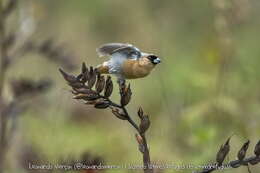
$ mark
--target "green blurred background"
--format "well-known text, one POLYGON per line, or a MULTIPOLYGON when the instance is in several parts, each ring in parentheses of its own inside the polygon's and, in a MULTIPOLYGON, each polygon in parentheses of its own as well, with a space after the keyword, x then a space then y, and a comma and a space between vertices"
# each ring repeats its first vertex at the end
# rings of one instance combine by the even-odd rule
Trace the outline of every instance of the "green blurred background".
MULTIPOLYGON (((118 0, 23 0, 19 2, 18 11, 28 11, 26 18, 30 18, 32 30, 36 33, 33 37, 37 39, 53 38, 59 42, 65 42, 68 50, 73 51, 77 57, 73 61, 79 66, 73 73, 78 73, 82 61, 94 66, 105 60, 97 57, 95 49, 103 43, 114 42, 125 42, 133 44, 147 52, 153 52, 161 57, 162 62, 147 78, 130 81, 133 92, 132 102, 127 106, 134 120, 139 121, 136 112, 140 105, 151 118, 151 126, 147 134, 152 161, 159 163, 178 164, 204 164, 213 162, 220 146, 229 136, 234 135, 231 140, 231 151, 228 160, 235 159, 237 151, 248 138, 252 143, 248 154, 252 156, 254 144, 260 139, 260 88, 260 62, 259 36, 260 24, 260 0, 202 0, 198 1, 186 0, 134 0, 130 1, 118 0)), ((8 172, 15 172, 20 166, 13 161, 17 159, 17 155, 23 151, 25 146, 29 146, 29 151, 33 151, 40 157, 51 163, 61 159, 74 158, 79 160, 84 152, 102 158, 106 164, 120 165, 129 163, 138 165, 142 164, 142 156, 138 150, 134 135, 135 131, 128 123, 118 119, 107 110, 98 110, 86 105, 79 101, 73 100, 69 88, 57 70, 62 65, 50 63, 43 59, 35 58, 35 54, 19 60, 15 65, 17 73, 7 72, 10 78, 28 77, 36 80, 41 77, 51 77, 55 84, 50 91, 43 96, 44 100, 32 106, 20 117, 18 129, 8 156, 9 161, 8 172)), ((235 170, 226 170, 227 173, 235 172, 240 173, 245 172, 247 168, 243 167, 235 170)), ((128 170, 108 170, 107 173, 114 172, 132 172, 128 170)), ((251 167, 253 172, 260 172, 260 166, 251 167)), ((167 169, 161 171, 167 173, 180 171, 167 169)), ((118 101, 118 94, 114 91, 113 98, 118 101)), ((182 172, 192 172, 192 170, 182 170, 182 172)), ((134 172, 143 172, 137 169, 134 172)), ((27 172, 20 168, 21 172, 27 172)))

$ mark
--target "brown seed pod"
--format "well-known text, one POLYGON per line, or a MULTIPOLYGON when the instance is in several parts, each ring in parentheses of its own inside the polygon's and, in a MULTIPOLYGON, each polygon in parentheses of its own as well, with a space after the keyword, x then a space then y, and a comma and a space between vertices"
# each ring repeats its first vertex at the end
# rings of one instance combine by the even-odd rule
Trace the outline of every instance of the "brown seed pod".
POLYGON ((138 110, 138 115, 140 119, 143 119, 143 110, 140 106, 138 110))
POLYGON ((95 94, 90 94, 89 93, 88 98, 84 99, 89 101, 90 100, 95 100, 99 98, 99 95, 95 94))
POLYGON ((88 71, 88 67, 87 69, 85 62, 82 63, 82 69, 81 67, 82 74, 83 74, 88 71))
POLYGON ((91 88, 93 87, 96 81, 96 73, 93 68, 94 67, 90 67, 90 70, 88 74, 88 87, 91 88))
POLYGON ((100 93, 102 92, 105 86, 105 77, 100 75, 98 75, 98 77, 95 87, 97 92, 100 93))
POLYGON ((60 72, 64 78, 68 83, 73 83, 78 82, 77 78, 75 76, 71 75, 68 74, 61 69, 59 69, 60 72))
POLYGON ((239 151, 237 155, 238 159, 241 161, 245 158, 247 150, 248 150, 249 145, 250 141, 248 140, 247 142, 243 144, 243 145, 239 151))
POLYGON ((73 95, 77 95, 79 93, 74 90, 71 90, 71 92, 73 95))
POLYGON ((123 82, 120 82, 119 85, 120 94, 121 96, 125 93, 126 89, 126 85, 124 80, 123 82))
POLYGON ((72 82, 74 83, 69 83, 69 84, 72 88, 76 88, 75 89, 84 87, 84 84, 83 84, 79 82, 72 82))
POLYGON ((138 146, 140 152, 143 153, 145 152, 145 148, 143 143, 143 139, 139 134, 135 134, 136 139, 139 145, 138 146))
POLYGON ((76 91, 76 93, 89 94, 98 94, 96 92, 90 89, 84 88, 74 88, 74 91, 76 91))
POLYGON ((216 160, 218 164, 218 166, 221 166, 226 157, 230 150, 230 146, 229 143, 231 138, 229 137, 224 145, 221 145, 221 146, 217 154, 216 160))
POLYGON ((81 78, 80 81, 80 82, 85 84, 88 80, 88 72, 84 72, 86 73, 83 73, 81 78))
POLYGON ((126 120, 127 119, 126 115, 117 108, 112 107, 111 110, 112 108, 112 113, 118 118, 122 120, 126 120))
POLYGON ((109 107, 109 102, 105 101, 99 101, 101 102, 97 102, 94 107, 98 109, 107 109, 105 108, 109 107))
POLYGON ((98 99, 100 97, 96 94, 79 94, 75 96, 72 98, 77 99, 82 99, 88 101, 90 101, 98 99))
POLYGON ((132 93, 130 86, 130 85, 129 83, 128 87, 123 90, 121 96, 121 105, 124 106, 125 106, 130 102, 132 93))
POLYGON ((105 88, 104 95, 106 98, 110 97, 113 91, 113 83, 110 76, 108 76, 106 80, 105 88))
POLYGON ((99 104, 104 102, 106 101, 102 98, 96 98, 98 99, 89 100, 85 101, 85 104, 94 104, 92 105, 99 104))
POLYGON ((81 71, 82 71, 81 75, 82 75, 80 80, 82 83, 86 83, 89 77, 89 71, 84 62, 82 65, 81 71))
POLYGON ((81 80, 83 76, 82 72, 81 74, 80 74, 76 77, 78 81, 82 81, 81 80))
POLYGON ((80 94, 82 93, 76 95, 72 98, 75 99, 83 99, 88 98, 88 94, 80 94))
POLYGON ((136 139, 138 143, 139 144, 143 144, 143 139, 139 134, 135 134, 136 139))
POLYGON ((139 130, 140 134, 144 134, 148 129, 150 126, 150 121, 148 115, 144 115, 142 119, 141 120, 139 127, 139 130))

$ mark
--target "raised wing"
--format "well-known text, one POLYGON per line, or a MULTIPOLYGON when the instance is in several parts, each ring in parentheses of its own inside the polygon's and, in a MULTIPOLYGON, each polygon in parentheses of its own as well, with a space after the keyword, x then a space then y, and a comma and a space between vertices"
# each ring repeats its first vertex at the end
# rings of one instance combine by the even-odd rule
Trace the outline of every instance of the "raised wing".
POLYGON ((105 56, 109 56, 113 54, 118 52, 123 54, 127 57, 131 59, 132 58, 139 58, 141 57, 141 53, 139 49, 136 47, 130 44, 118 43, 108 43, 103 45, 96 50, 99 56, 101 57, 105 56))

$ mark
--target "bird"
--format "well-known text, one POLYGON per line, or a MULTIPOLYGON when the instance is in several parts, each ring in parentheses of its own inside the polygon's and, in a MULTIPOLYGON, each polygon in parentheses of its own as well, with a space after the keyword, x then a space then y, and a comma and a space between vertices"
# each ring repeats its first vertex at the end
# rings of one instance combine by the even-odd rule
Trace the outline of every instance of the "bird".
POLYGON ((102 45, 98 48, 96 50, 99 57, 107 57, 110 59, 107 61, 105 61, 101 64, 96 67, 97 72, 101 74, 112 74, 116 76, 118 80, 117 80, 119 84, 124 83, 126 79, 132 79, 143 78, 149 75, 152 70, 154 69, 157 64, 161 63, 161 59, 157 56, 154 54, 146 53, 142 52, 136 47, 131 44, 127 43, 108 43, 102 45))

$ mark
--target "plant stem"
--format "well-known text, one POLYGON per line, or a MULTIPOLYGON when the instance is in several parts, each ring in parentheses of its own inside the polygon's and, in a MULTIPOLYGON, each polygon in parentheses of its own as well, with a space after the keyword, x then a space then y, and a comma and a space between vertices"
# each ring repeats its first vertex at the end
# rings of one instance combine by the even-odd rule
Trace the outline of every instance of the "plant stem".
POLYGON ((122 111, 123 110, 127 117, 127 121, 139 132, 139 127, 138 126, 132 119, 128 113, 128 112, 124 106, 121 106, 122 111))
MULTIPOLYGON (((150 161, 150 156, 149 149, 147 144, 147 140, 146 139, 145 134, 142 134, 140 133, 138 125, 133 121, 126 108, 123 106, 116 103, 115 103, 109 99, 108 98, 104 98, 107 99, 109 101, 110 105, 118 108, 122 109, 124 113, 126 116, 127 120, 137 131, 142 138, 143 140, 144 149, 143 156, 144 173, 153 173, 153 169, 152 168, 150 169, 151 162, 150 161)), ((101 96, 99 97, 103 98, 105 97, 101 96)))
MULTIPOLYGON (((5 18, 3 15, 3 2, 4 1, 0 0, 0 62, 1 60, 0 69, 0 102, 3 102, 3 91, 5 78, 6 72, 7 54, 7 48, 4 42, 5 42, 5 18)), ((0 137, 0 173, 2 173, 3 169, 4 159, 5 161, 6 146, 7 142, 6 135, 7 121, 7 117, 4 115, 3 106, 1 106, 0 111, 0 122, 1 126, 0 137)))
POLYGON ((144 150, 143 156, 143 160, 144 166, 146 169, 144 169, 144 173, 153 173, 153 169, 152 168, 150 169, 151 162, 150 161, 150 155, 146 139, 145 134, 140 134, 143 140, 144 150))
POLYGON ((125 113, 127 117, 127 121, 136 129, 141 137, 142 137, 143 141, 144 150, 143 155, 143 159, 144 173, 153 173, 153 169, 152 168, 150 169, 151 162, 150 161, 150 156, 149 149, 147 144, 147 140, 146 139, 145 134, 142 134, 140 133, 138 125, 134 122, 128 113, 127 109, 123 106, 121 107, 124 112, 125 113))

